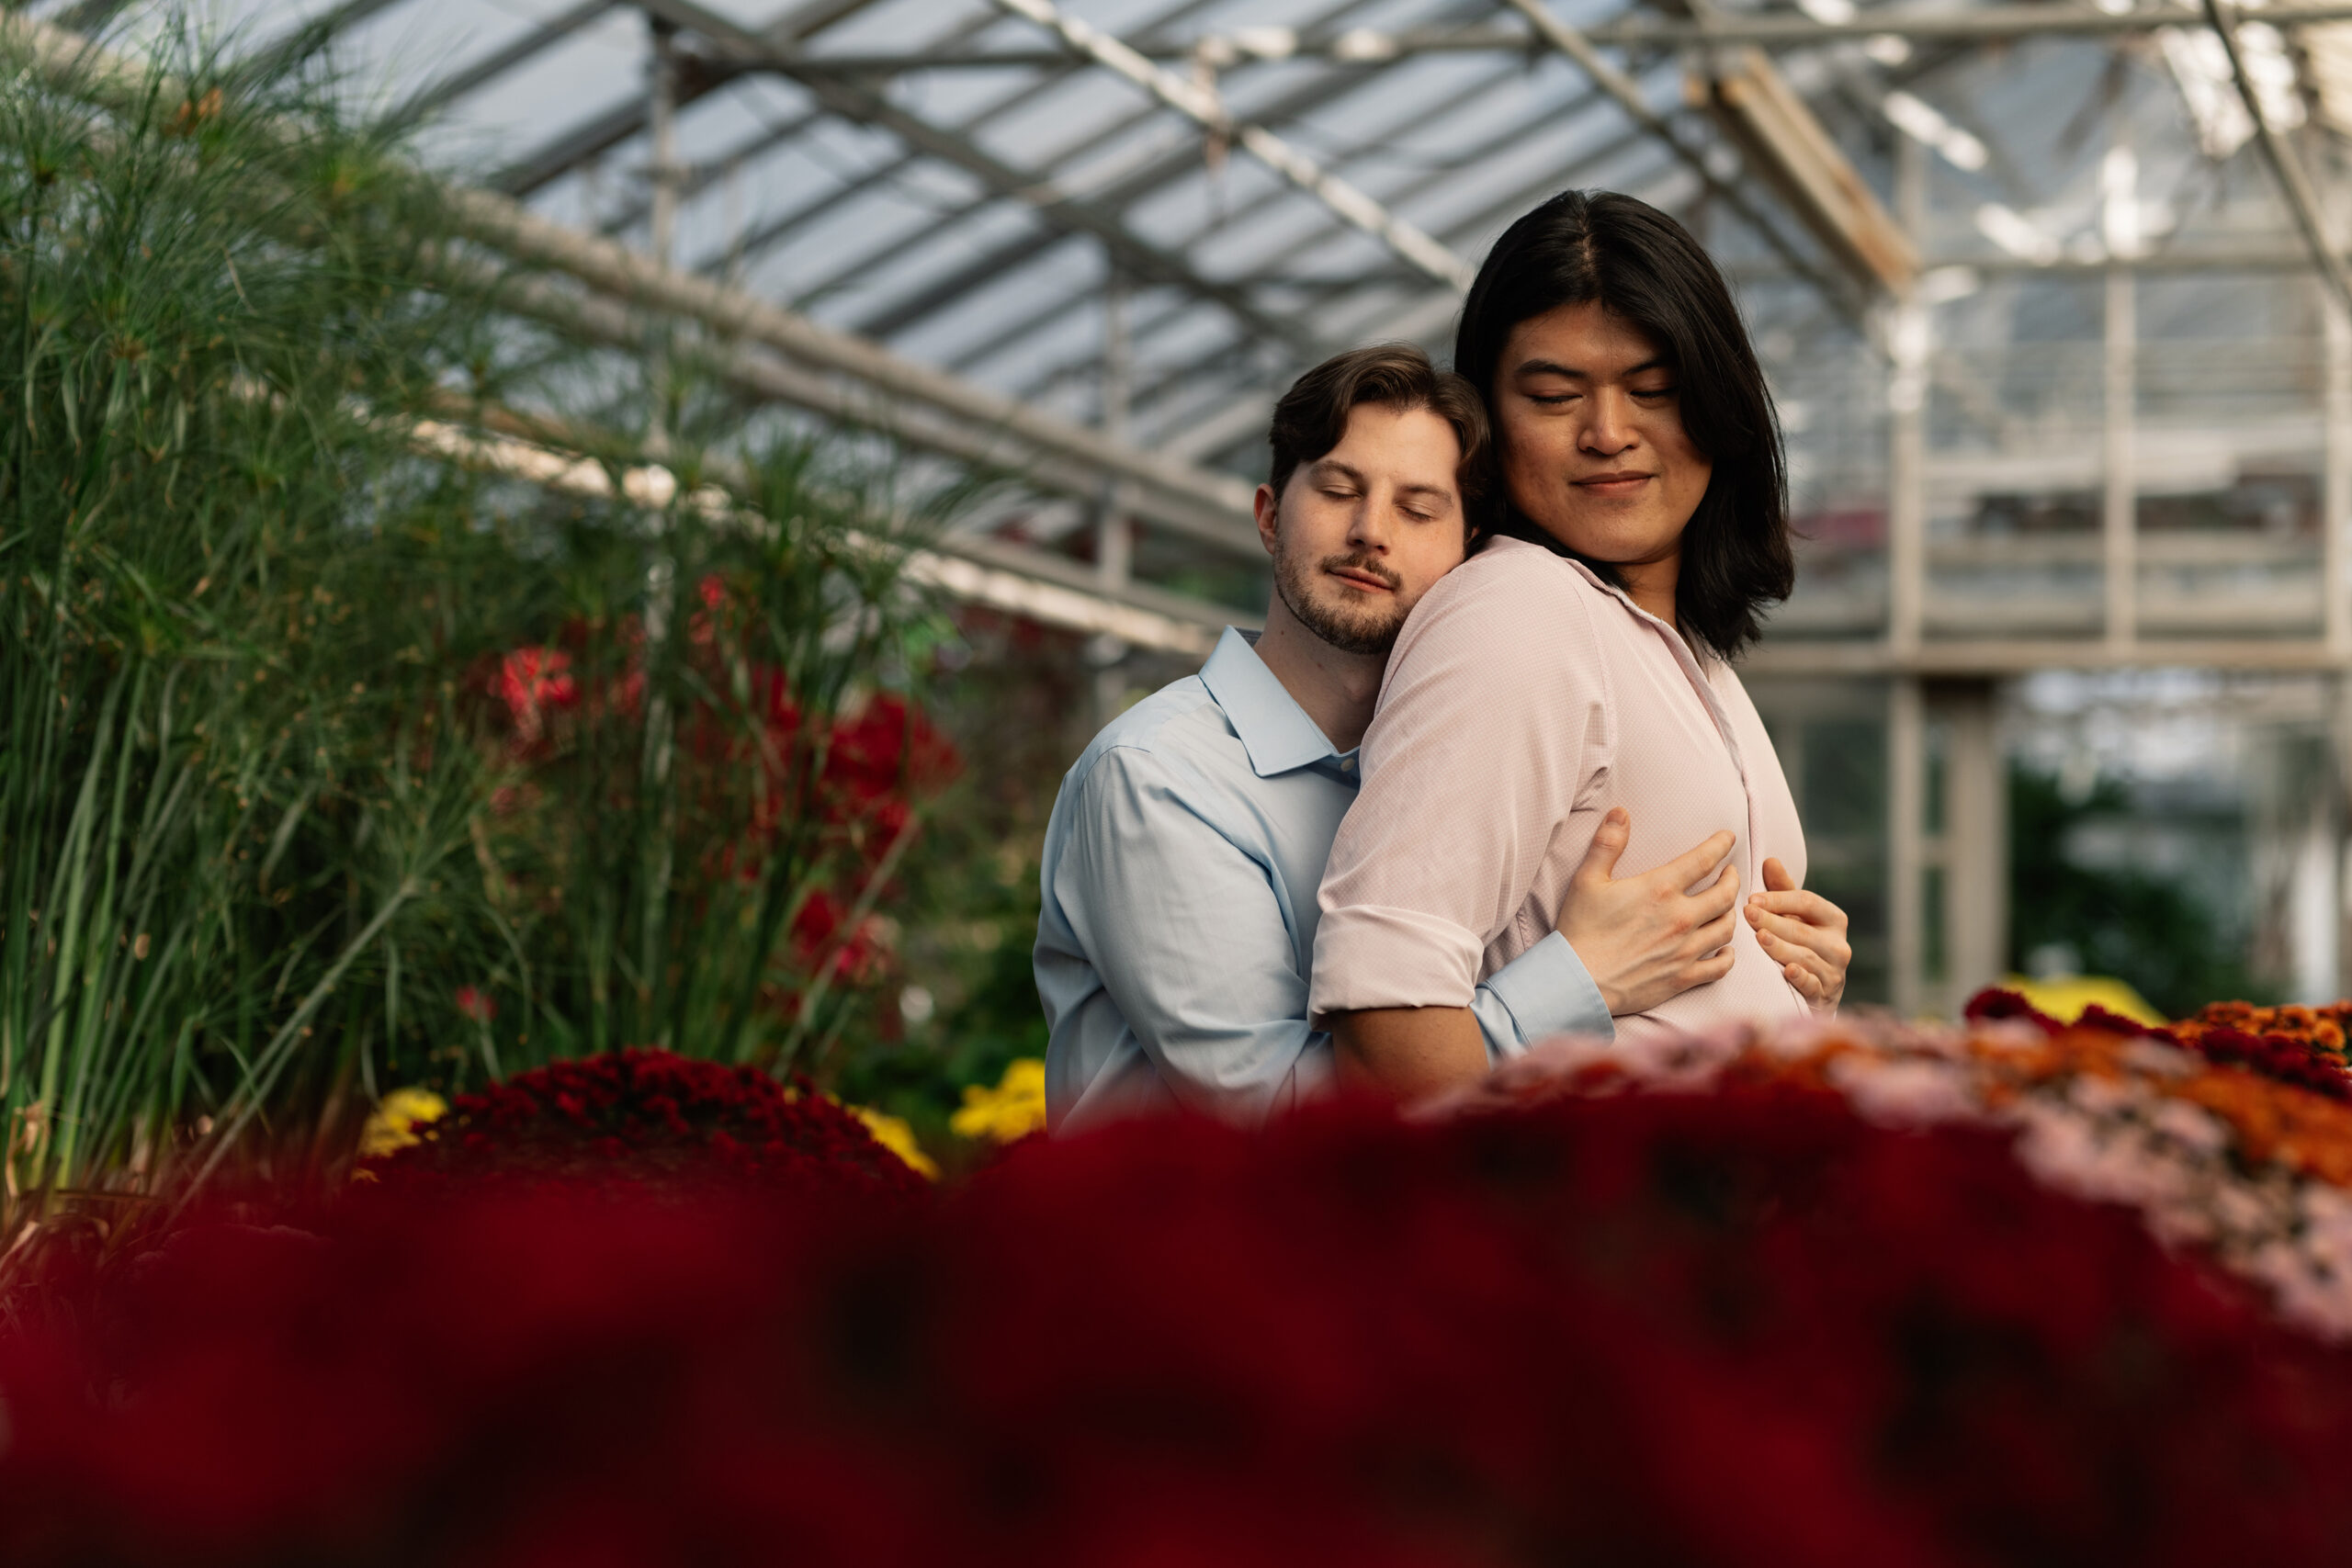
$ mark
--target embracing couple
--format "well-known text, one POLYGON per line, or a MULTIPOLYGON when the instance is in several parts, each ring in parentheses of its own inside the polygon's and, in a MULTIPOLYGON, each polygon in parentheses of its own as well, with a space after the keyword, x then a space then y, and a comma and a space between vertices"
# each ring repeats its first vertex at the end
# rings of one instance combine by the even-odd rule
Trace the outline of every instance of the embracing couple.
POLYGON ((1792 582, 1781 446, 1762 374, 1730 293, 1712 260, 1676 220, 1622 194, 1568 192, 1515 222, 1489 254, 1465 300, 1451 374, 1402 344, 1343 354, 1303 376, 1277 405, 1255 517, 1274 573, 1264 632, 1228 630, 1201 671, 1140 702, 1097 736, 1066 777, 1046 832, 1035 976, 1049 1026, 1047 1102, 1057 1131, 1178 1107, 1250 1124, 1345 1086, 1412 1099, 1468 1082, 1548 1034, 1679 1032, 1834 1008, 1849 957, 1842 912, 1805 891, 1803 830, 1769 736, 1730 665, 1792 582))

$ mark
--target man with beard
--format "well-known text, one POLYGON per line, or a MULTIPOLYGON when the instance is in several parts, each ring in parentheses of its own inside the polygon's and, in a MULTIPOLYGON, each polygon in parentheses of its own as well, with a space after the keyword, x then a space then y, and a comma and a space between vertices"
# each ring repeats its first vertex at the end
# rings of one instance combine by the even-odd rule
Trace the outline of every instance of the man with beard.
MULTIPOLYGON (((1149 696, 1103 728, 1065 777, 1046 830, 1035 972, 1050 1032, 1046 1080, 1051 1127, 1072 1132, 1129 1115, 1182 1108, 1250 1125, 1331 1090, 1332 1043, 1307 1016, 1319 884, 1337 827, 1357 793, 1357 745, 1372 716, 1388 653, 1417 599, 1465 558, 1487 468, 1487 419, 1475 389, 1409 345, 1386 344, 1340 355, 1302 376, 1274 411, 1270 479, 1256 494, 1257 528, 1273 564, 1274 588, 1261 634, 1227 629, 1202 671, 1149 696)), ((1726 971, 1737 891, 1729 827, 1643 877, 1611 878, 1630 825, 1622 810, 1599 830, 1555 930, 1478 986, 1473 1009, 1491 1061, 1555 1032, 1611 1033, 1611 1014, 1640 1011, 1726 971)), ((1443 855, 1447 823, 1430 821, 1426 852, 1443 855)))

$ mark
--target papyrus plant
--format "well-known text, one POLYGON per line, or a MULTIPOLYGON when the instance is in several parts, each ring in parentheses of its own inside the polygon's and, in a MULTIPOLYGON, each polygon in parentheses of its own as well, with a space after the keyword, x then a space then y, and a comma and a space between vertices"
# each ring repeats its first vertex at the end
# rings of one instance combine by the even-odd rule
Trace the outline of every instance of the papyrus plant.
POLYGON ((691 355, 673 345, 662 369, 663 449, 684 479, 662 503, 552 491, 494 463, 458 461, 419 432, 589 415, 608 472, 639 462, 649 372, 506 310, 499 261, 449 242, 431 184, 368 130, 338 121, 324 74, 285 57, 258 73, 181 46, 135 91, 86 92, 0 59, 0 1175, 12 1231, 62 1192, 140 1193, 223 1159, 332 1166, 364 1100, 390 1078, 460 1082, 555 1053, 642 1042, 785 1064, 840 1025, 842 995, 793 979, 793 931, 814 897, 878 897, 888 873, 841 824, 806 816, 837 720, 868 695, 903 629, 891 552, 804 446, 732 454, 733 502, 698 502, 691 355), (494 688, 509 655, 571 637, 580 680, 636 682, 635 707, 568 730, 561 760, 514 746, 514 714, 494 688), (714 834, 741 835, 764 810, 763 852, 712 887, 714 834), (806 722, 784 758, 759 715, 781 695, 806 722), (700 597, 723 583, 724 616, 700 597))

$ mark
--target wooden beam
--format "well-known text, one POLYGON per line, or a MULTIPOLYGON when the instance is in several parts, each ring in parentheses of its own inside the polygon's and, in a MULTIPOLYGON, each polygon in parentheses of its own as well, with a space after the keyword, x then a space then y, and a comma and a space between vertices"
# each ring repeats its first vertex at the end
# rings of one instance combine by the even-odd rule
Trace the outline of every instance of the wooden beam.
POLYGON ((1867 287, 1901 298, 1908 293, 1919 272, 1919 253, 1767 54, 1756 47, 1719 50, 1687 80, 1693 105, 1706 107, 1753 167, 1772 184, 1791 210, 1853 277, 1867 287))

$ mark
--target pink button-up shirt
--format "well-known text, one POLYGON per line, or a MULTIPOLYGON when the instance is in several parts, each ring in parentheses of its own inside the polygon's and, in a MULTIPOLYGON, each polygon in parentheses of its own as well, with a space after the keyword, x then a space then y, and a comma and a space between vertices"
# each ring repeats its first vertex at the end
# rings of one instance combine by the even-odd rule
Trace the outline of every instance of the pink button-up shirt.
MULTIPOLYGON (((1428 592, 1398 637, 1362 752, 1362 793, 1340 826, 1322 883, 1310 1001, 1313 1011, 1470 1004, 1476 983, 1553 931, 1571 881, 1605 812, 1621 805, 1632 814, 1631 841, 1615 872, 1621 878, 1656 868, 1719 829, 1732 829, 1741 897, 1761 889, 1762 861, 1777 856, 1801 886, 1807 866, 1801 825, 1775 751, 1751 701, 1726 663, 1696 658, 1679 634, 1577 562, 1521 540, 1500 537, 1428 592)), ((1617 1022, 1620 1039, 1806 1013, 1807 1005, 1739 918, 1730 974, 1617 1022)))

